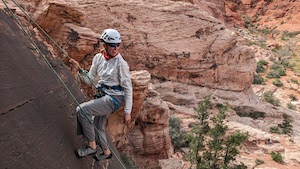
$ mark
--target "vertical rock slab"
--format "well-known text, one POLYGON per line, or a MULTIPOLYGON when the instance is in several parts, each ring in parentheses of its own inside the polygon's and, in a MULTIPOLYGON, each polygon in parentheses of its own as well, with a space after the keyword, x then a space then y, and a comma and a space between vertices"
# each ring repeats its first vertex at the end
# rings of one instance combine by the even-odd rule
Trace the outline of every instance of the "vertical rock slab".
MULTIPOLYGON (((75 109, 76 105, 65 89, 45 62, 25 37, 23 33, 10 17, 0 10, 0 68, 0 140, 1 144, 0 149, 0 168, 20 168, 24 169, 41 168, 64 168, 81 169, 88 165, 86 160, 82 161, 77 159, 73 152, 75 148, 81 145, 75 133, 76 127, 75 109)), ((81 102, 83 99, 83 95, 80 91, 74 77, 61 61, 52 57, 42 44, 38 44, 54 68, 62 78, 76 98, 81 102)))

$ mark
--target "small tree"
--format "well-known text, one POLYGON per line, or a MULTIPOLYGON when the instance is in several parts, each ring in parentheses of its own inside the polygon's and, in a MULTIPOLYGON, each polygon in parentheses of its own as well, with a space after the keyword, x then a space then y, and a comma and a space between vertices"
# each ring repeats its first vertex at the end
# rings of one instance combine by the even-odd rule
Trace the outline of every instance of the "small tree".
POLYGON ((205 101, 200 102, 197 108, 195 108, 196 114, 195 118, 200 122, 197 125, 193 126, 192 131, 189 135, 189 139, 190 149, 186 156, 189 161, 193 164, 197 166, 197 169, 238 169, 248 168, 243 164, 238 165, 236 164, 232 164, 231 162, 235 161, 235 156, 239 154, 238 148, 244 141, 248 139, 248 134, 244 133, 236 132, 230 135, 227 134, 228 127, 224 123, 226 116, 226 112, 229 107, 222 105, 217 105, 219 112, 218 114, 209 119, 209 113, 207 110, 212 107, 209 95, 203 100, 205 101), (210 121, 213 124, 210 127, 210 121))
POLYGON ((199 150, 203 150, 205 146, 204 143, 205 139, 205 135, 207 135, 209 131, 210 128, 208 124, 209 124, 208 117, 209 119, 209 114, 207 111, 211 106, 210 98, 209 97, 205 97, 204 101, 203 101, 199 103, 197 108, 194 108, 195 112, 197 113, 194 118, 198 121, 198 123, 194 125, 191 131, 192 132, 188 134, 187 139, 189 143, 189 147, 190 147, 189 151, 186 155, 187 160, 191 162, 193 164, 197 164, 197 166, 201 164, 203 160, 202 161, 202 157, 198 155, 199 150))
POLYGON ((182 147, 187 145, 186 140, 185 142, 185 137, 186 133, 182 127, 181 126, 181 119, 174 116, 171 116, 169 120, 169 134, 172 142, 175 149, 178 149, 182 147))

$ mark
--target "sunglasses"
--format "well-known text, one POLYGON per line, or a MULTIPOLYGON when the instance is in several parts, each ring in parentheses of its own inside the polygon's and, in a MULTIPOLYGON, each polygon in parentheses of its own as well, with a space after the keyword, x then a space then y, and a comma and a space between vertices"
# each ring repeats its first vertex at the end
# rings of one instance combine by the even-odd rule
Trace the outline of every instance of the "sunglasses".
POLYGON ((107 43, 107 45, 109 45, 111 47, 119 47, 120 45, 120 43, 107 43))

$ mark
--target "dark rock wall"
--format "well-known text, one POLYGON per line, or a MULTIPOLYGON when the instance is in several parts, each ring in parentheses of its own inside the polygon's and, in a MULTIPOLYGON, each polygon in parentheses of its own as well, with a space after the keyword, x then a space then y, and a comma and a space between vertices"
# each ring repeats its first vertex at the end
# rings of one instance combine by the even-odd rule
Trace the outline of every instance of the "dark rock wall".
MULTIPOLYGON (((13 20, 4 11, 0 10, 0 153, 0 168, 17 169, 49 168, 58 169, 64 168, 81 169, 88 165, 87 160, 78 160, 74 153, 75 149, 82 145, 82 139, 76 135, 76 119, 75 110, 76 104, 43 59, 37 52, 13 20)), ((47 48, 41 47, 54 68, 66 83, 79 102, 83 101, 84 97, 80 90, 75 78, 67 69, 60 60, 52 58, 50 53, 45 50, 47 48)))

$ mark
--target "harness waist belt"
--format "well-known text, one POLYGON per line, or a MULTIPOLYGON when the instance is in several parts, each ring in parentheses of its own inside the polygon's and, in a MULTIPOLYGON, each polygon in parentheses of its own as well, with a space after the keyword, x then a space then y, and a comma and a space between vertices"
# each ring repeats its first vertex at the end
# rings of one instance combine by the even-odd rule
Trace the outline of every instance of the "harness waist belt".
POLYGON ((101 84, 101 88, 110 89, 116 90, 123 91, 123 88, 120 86, 108 86, 104 84, 101 84))
POLYGON ((111 96, 110 97, 112 100, 114 104, 114 108, 113 112, 114 112, 119 109, 119 104, 116 99, 112 96, 107 94, 107 93, 102 90, 102 88, 112 89, 117 90, 121 90, 119 89, 123 90, 121 86, 112 86, 112 87, 105 85, 100 85, 102 86, 97 88, 98 90, 98 92, 95 96, 94 94, 94 99, 100 98, 104 96, 105 95, 111 96), (117 88, 118 87, 120 88, 117 88))

